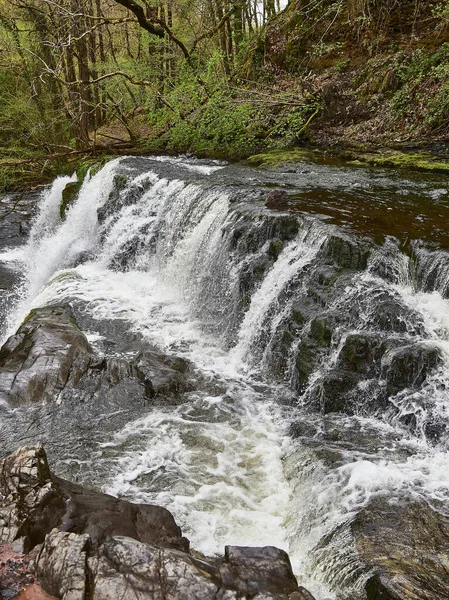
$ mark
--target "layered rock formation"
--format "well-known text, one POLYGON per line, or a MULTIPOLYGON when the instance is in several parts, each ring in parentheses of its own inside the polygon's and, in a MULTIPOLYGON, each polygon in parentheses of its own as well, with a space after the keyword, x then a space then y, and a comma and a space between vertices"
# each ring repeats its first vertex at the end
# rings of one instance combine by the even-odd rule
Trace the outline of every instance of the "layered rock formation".
POLYGON ((76 388, 86 395, 99 394, 100 389, 105 394, 123 381, 140 388, 144 397, 150 400, 176 394, 187 387, 186 376, 191 366, 185 359, 169 356, 150 350, 141 351, 132 361, 119 358, 107 359, 97 356, 84 334, 78 326, 69 305, 45 307, 33 310, 15 334, 9 338, 0 351, 0 399, 14 406, 36 402, 54 402, 62 399, 64 390, 76 388))
POLYGON ((139 600, 177 599, 182 600, 251 598, 261 600, 314 600, 308 591, 298 586, 286 552, 273 547, 253 548, 228 546, 223 559, 203 560, 189 554, 189 543, 182 535, 171 514, 159 506, 137 505, 77 486, 51 475, 44 450, 40 444, 21 448, 0 463, 0 543, 20 543, 25 552, 41 544, 32 568, 46 593, 65 600, 105 600, 130 597, 139 600))

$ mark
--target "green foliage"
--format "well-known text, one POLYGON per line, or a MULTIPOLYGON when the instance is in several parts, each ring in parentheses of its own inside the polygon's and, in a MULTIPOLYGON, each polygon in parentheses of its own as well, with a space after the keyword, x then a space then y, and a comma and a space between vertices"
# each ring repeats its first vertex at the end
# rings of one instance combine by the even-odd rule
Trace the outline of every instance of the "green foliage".
POLYGON ((397 73, 402 85, 392 100, 392 109, 397 116, 405 120, 411 126, 416 126, 423 130, 434 131, 449 125, 449 43, 444 43, 435 51, 427 51, 420 49, 413 53, 407 62, 405 61, 398 67, 397 73))

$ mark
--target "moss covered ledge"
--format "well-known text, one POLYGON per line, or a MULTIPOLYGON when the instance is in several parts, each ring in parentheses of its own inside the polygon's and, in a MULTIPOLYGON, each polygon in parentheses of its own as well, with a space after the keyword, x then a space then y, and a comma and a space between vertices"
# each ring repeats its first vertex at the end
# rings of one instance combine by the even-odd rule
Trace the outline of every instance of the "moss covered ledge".
POLYGON ((324 161, 328 163, 338 161, 349 166, 370 166, 388 168, 403 169, 444 174, 449 174, 449 159, 425 151, 419 152, 410 152, 387 149, 374 150, 362 146, 358 147, 347 147, 343 149, 301 148, 286 150, 276 150, 251 156, 243 162, 248 165, 256 167, 278 167, 283 164, 294 164, 309 160, 317 162, 324 161))

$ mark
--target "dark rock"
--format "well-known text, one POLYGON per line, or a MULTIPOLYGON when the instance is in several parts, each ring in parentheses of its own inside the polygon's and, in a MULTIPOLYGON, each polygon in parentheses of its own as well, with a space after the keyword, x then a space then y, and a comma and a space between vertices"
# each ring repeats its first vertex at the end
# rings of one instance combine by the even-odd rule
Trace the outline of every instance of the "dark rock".
POLYGON ((402 390, 408 388, 416 388, 423 384, 429 374, 442 364, 442 359, 441 350, 436 346, 430 342, 422 342, 413 344, 390 350, 384 357, 382 367, 382 377, 387 381, 387 391, 390 396, 402 390))
POLYGON ((162 507, 142 504, 138 505, 91 490, 53 476, 52 480, 59 489, 64 500, 66 509, 58 525, 58 530, 80 534, 88 534, 92 545, 98 548, 109 536, 129 536, 141 541, 176 549, 188 551, 188 540, 181 536, 181 531, 170 512, 162 507))
POLYGON ((67 209, 74 203, 77 198, 82 185, 82 180, 74 182, 67 183, 67 184, 62 192, 62 200, 60 206, 60 217, 64 220, 66 216, 67 209))
POLYGON ((165 355, 152 351, 144 351, 139 354, 133 363, 133 368, 137 371, 137 376, 144 384, 150 397, 171 394, 177 394, 186 390, 188 386, 186 376, 191 367, 190 363, 186 360, 179 357, 165 355))
POLYGON ((288 202, 289 198, 287 193, 282 190, 272 190, 267 194, 265 203, 267 208, 274 209, 288 209, 288 202))
POLYGON ((348 414, 353 414, 354 408, 350 400, 349 392, 355 388, 360 381, 360 376, 349 371, 335 369, 323 376, 316 389, 317 400, 320 410, 324 414, 335 412, 344 412, 348 414))
POLYGON ((340 369, 349 371, 371 377, 380 374, 380 361, 388 346, 377 334, 357 333, 355 334, 349 334, 346 338, 338 356, 337 364, 340 369))
POLYGON ((243 593, 252 595, 261 592, 266 592, 274 594, 283 594, 297 591, 297 583, 293 573, 287 553, 275 547, 248 547, 226 546, 225 551, 225 558, 220 570, 223 585, 232 589, 237 589, 243 593))
POLYGON ((425 502, 413 501, 388 502, 386 498, 377 498, 359 513, 351 527, 359 559, 366 565, 366 569, 372 573, 365 586, 367 600, 442 600, 448 597, 449 583, 448 559, 449 553, 449 517, 425 502))
POLYGON ((11 336, 0 350, 0 398, 16 405, 33 402, 56 400, 70 378, 76 384, 87 369, 94 353, 85 336, 77 325, 69 307, 51 306, 32 311, 15 335, 11 336))
POLYGON ((422 316, 418 313, 411 310, 402 303, 400 299, 386 291, 381 294, 377 294, 375 299, 372 303, 371 310, 369 311, 370 321, 374 326, 382 331, 396 333, 412 335, 424 335, 424 326, 422 320, 422 316))
POLYGON ((93 547, 97 547, 108 537, 114 535, 126 535, 134 537, 138 540, 188 551, 188 541, 181 536, 181 532, 169 511, 161 507, 149 505, 137 505, 91 490, 84 488, 51 475, 49 469, 45 453, 41 445, 36 445, 19 449, 0 463, 0 543, 11 543, 24 536, 28 537, 31 548, 44 540, 46 534, 54 528, 82 535, 87 534, 93 547))
POLYGON ((361 240, 347 236, 341 233, 337 234, 336 233, 328 237, 323 247, 320 251, 320 255, 328 261, 332 261, 336 265, 345 269, 358 270, 362 270, 366 268, 371 249, 366 240, 361 240))

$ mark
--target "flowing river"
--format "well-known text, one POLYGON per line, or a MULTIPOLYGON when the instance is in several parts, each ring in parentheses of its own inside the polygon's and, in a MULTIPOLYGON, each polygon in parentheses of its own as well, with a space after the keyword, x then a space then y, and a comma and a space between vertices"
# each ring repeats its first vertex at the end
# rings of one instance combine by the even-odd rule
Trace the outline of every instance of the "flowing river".
POLYGON ((135 391, 120 387, 113 408, 91 398, 56 399, 54 405, 19 407, 1 406, 1 441, 5 453, 24 443, 43 439, 55 473, 137 502, 155 503, 169 508, 196 550, 208 556, 222 552, 224 544, 277 546, 287 550, 300 581, 320 600, 363 598, 367 573, 360 570, 348 536, 349 526, 360 511, 376 498, 414 498, 439 507, 449 498, 449 229, 449 196, 443 176, 352 168, 329 162, 305 161, 299 165, 266 170, 182 157, 126 158, 115 159, 84 181, 64 220, 59 213, 63 189, 75 178, 61 177, 42 193, 26 244, 5 246, 0 252, 1 273, 17 274, 4 316, 3 341, 13 333, 33 307, 68 303, 92 346, 104 357, 130 357, 144 346, 188 359, 194 365, 194 384, 174 401, 127 407, 135 391))

